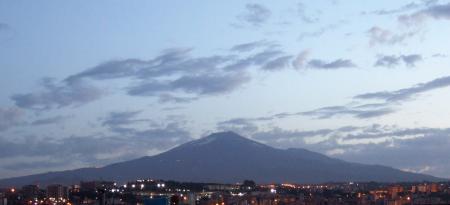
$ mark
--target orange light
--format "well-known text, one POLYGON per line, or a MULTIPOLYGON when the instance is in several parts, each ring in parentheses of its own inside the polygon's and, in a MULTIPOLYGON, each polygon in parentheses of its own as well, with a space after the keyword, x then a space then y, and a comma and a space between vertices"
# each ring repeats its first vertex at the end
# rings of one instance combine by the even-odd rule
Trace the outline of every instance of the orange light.
POLYGON ((15 189, 13 188, 12 187, 10 191, 13 193, 15 192, 15 189))

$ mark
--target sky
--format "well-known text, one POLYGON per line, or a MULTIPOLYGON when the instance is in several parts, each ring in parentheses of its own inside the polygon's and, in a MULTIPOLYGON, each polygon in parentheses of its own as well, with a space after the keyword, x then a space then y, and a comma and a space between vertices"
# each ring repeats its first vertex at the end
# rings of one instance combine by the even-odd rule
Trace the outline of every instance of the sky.
POLYGON ((450 0, 389 0, 367 1, 354 0, 210 1, 174 1, 170 0, 140 1, 50 1, 0 0, 0 178, 87 167, 99 167, 112 163, 160 153, 183 143, 222 131, 233 131, 252 139, 279 148, 304 148, 348 161, 391 166, 403 170, 450 178, 450 76, 450 0))

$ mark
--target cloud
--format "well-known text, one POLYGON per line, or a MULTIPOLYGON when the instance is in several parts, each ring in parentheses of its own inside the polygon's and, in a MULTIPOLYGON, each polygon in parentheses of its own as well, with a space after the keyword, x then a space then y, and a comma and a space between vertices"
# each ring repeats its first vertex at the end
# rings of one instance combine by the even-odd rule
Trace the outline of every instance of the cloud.
POLYGON ((15 103, 15 105, 21 108, 27 109, 38 110, 46 110, 56 108, 61 108, 69 106, 79 106, 96 100, 103 96, 104 92, 95 87, 89 85, 83 81, 79 80, 67 82, 63 82, 57 83, 54 79, 46 78, 41 81, 40 85, 43 89, 43 91, 24 94, 16 94, 10 97, 15 103))
POLYGON ((203 95, 217 94, 226 93, 230 92, 238 87, 244 83, 249 81, 250 77, 242 73, 234 73, 236 74, 214 75, 201 75, 184 76, 172 82, 170 86, 175 89, 180 89, 185 91, 188 93, 197 93, 203 95))
POLYGON ((388 67, 390 68, 395 67, 399 65, 403 62, 406 65, 410 67, 415 67, 416 63, 422 61, 423 59, 422 55, 416 54, 412 54, 410 55, 402 55, 398 56, 394 55, 380 55, 374 65, 374 66, 379 67, 388 67))
POLYGON ((155 122, 149 119, 137 118, 142 112, 140 109, 136 111, 120 111, 110 112, 106 117, 98 119, 101 121, 101 125, 106 128, 113 133, 119 134, 121 135, 125 135, 136 132, 136 127, 158 127, 155 122))
POLYGON ((160 95, 159 96, 159 102, 162 103, 188 103, 193 101, 198 100, 198 97, 180 97, 174 96, 170 94, 165 93, 160 95))
POLYGON ((128 94, 134 96, 153 96, 155 95, 173 91, 181 91, 189 94, 206 95, 214 95, 228 93, 234 90, 238 87, 250 80, 250 77, 242 73, 242 74, 234 73, 236 74, 214 75, 194 75, 184 76, 172 81, 160 82, 153 82, 143 83, 139 85, 129 88, 128 94))
POLYGON ((315 23, 319 21, 319 18, 317 17, 312 17, 312 15, 308 14, 306 8, 306 7, 303 3, 299 2, 298 4, 297 2, 297 13, 301 20, 306 23, 315 23))
POLYGON ((5 131, 11 128, 21 124, 24 116, 24 112, 17 108, 0 108, 0 132, 5 131))
MULTIPOLYGON (((17 94, 10 97, 18 107, 37 110, 45 110, 82 105, 99 99, 104 95, 102 91, 88 83, 116 80, 121 80, 130 84, 121 88, 130 96, 144 96, 157 98, 159 103, 188 103, 199 99, 205 96, 213 96, 226 94, 238 89, 251 80, 249 69, 256 69, 268 71, 276 71, 288 68, 299 68, 306 59, 308 52, 304 51, 295 57, 284 52, 277 43, 261 40, 236 45, 223 54, 194 57, 192 48, 179 48, 167 49, 149 59, 134 59, 112 60, 92 67, 77 73, 68 76, 60 82, 47 78, 41 82, 42 91, 23 94, 17 94)), ((334 62, 321 64, 323 68, 332 68, 342 66, 351 66, 349 60, 338 60, 334 62)))
POLYGON ((271 42, 264 40, 258 40, 260 41, 255 41, 247 43, 240 44, 233 46, 230 50, 230 51, 235 52, 250 52, 256 50, 254 49, 263 48, 271 48, 278 47, 279 45, 273 42, 271 42))
MULTIPOLYGON (((329 129, 324 129, 307 131, 289 130, 284 130, 280 128, 276 127, 272 129, 267 131, 257 132, 252 135, 252 138, 266 142, 270 145, 272 141, 279 141, 277 142, 288 141, 293 138, 298 139, 302 139, 310 137, 319 136, 325 136, 333 132, 333 130, 329 129)), ((279 143, 275 143, 279 145, 275 145, 279 147, 280 145, 279 143)), ((283 147, 287 147, 284 144, 283 147)))
POLYGON ((175 76, 180 76, 191 75, 194 73, 201 75, 219 74, 223 67, 228 63, 234 63, 236 60, 234 56, 228 55, 217 55, 202 57, 193 57, 190 55, 193 49, 170 49, 165 51, 161 54, 149 60, 128 59, 108 62, 99 65, 74 75, 69 76, 66 81, 70 82, 74 80, 83 79, 87 78, 97 80, 124 79, 136 79, 146 81, 155 81, 160 78, 175 76))
MULTIPOLYGON (((383 146, 390 147, 397 146, 398 142, 421 140, 430 135, 450 137, 450 128, 401 128, 397 126, 389 125, 372 124, 372 125, 356 127, 357 126, 345 126, 334 129, 302 130, 286 130, 278 127, 274 127, 269 129, 259 129, 256 127, 253 132, 250 132, 249 136, 254 139, 270 144, 277 147, 287 148, 296 147, 301 147, 322 152, 327 150, 340 149, 345 152, 339 152, 339 155, 344 153, 364 151, 364 148, 358 148, 365 146, 383 146)), ((231 120, 226 122, 231 122, 234 124, 246 124, 247 121, 231 120)))
POLYGON ((175 106, 171 107, 165 107, 160 110, 164 111, 175 111, 184 109, 186 107, 180 106, 175 106))
POLYGON ((292 65, 295 69, 299 69, 304 67, 305 63, 307 60, 310 54, 310 52, 309 50, 305 50, 301 52, 295 57, 295 58, 292 63, 292 65))
POLYGON ((12 39, 15 33, 12 27, 8 24, 0 22, 0 42, 2 42, 6 40, 12 39))
POLYGON ((345 68, 352 68, 357 66, 350 60, 346 59, 339 59, 329 62, 324 61, 319 59, 313 59, 308 62, 308 67, 316 69, 322 69, 327 70, 345 68))
POLYGON ((401 13, 413 10, 419 7, 419 5, 414 2, 410 3, 401 7, 402 8, 390 9, 383 9, 370 12, 370 14, 381 15, 389 15, 394 14, 401 13))
POLYGON ((279 70, 285 68, 289 66, 293 57, 293 56, 288 55, 286 56, 282 56, 272 60, 268 62, 263 66, 262 67, 263 70, 270 70, 268 71, 279 70))
MULTIPOLYGON (((450 77, 443 77, 424 83, 418 84, 412 87, 391 91, 386 91, 370 93, 365 93, 353 96, 353 99, 362 101, 353 102, 347 105, 329 106, 307 111, 293 112, 284 112, 266 116, 251 118, 237 118, 222 122, 220 128, 224 125, 230 125, 230 122, 234 122, 234 128, 238 122, 245 127, 255 127, 249 123, 254 123, 268 121, 290 117, 299 117, 303 116, 312 117, 315 119, 327 119, 344 116, 348 116, 360 119, 366 119, 380 117, 391 114, 397 111, 396 106, 400 105, 399 103, 406 100, 410 100, 415 96, 421 93, 426 92, 445 87, 450 86, 450 77), (368 103, 364 100, 381 100, 384 102, 374 103, 368 103)), ((229 127, 233 128, 233 126, 229 126, 229 127)))
POLYGON ((325 107, 310 111, 300 113, 304 115, 315 117, 319 119, 327 119, 338 116, 347 115, 361 119, 371 118, 383 116, 394 112, 394 110, 390 108, 386 107, 376 108, 368 108, 364 106, 357 106, 353 107, 347 106, 334 106, 330 107, 325 107))
POLYGON ((365 119, 379 117, 393 113, 398 110, 394 107, 400 105, 401 101, 411 100, 416 96, 422 93, 450 86, 450 76, 445 76, 425 83, 421 83, 410 87, 392 91, 385 91, 359 94, 354 96, 353 99, 358 100, 381 100, 384 102, 376 103, 355 102, 349 105, 324 107, 309 111, 294 112, 288 113, 281 113, 269 116, 256 118, 251 118, 246 120, 253 121, 264 121, 296 116, 310 116, 319 119, 328 119, 341 116, 349 116, 361 119, 365 119))
POLYGON ((271 16, 271 11, 263 5, 254 3, 252 4, 246 4, 245 9, 246 7, 246 12, 237 17, 239 18, 238 19, 249 24, 253 26, 258 27, 267 22, 271 16))
POLYGON ((426 8, 437 4, 438 2, 438 0, 423 0, 418 3, 416 2, 412 2, 402 6, 403 7, 392 9, 383 9, 370 12, 370 14, 381 15, 390 15, 394 14, 403 13, 411 11, 416 11, 414 10, 426 8))
MULTIPOLYGON (((235 57, 231 56, 210 56, 194 58, 190 56, 192 49, 167 49, 157 56, 149 60, 130 59, 110 61, 69 76, 62 81, 57 83, 52 79, 45 79, 40 83, 44 91, 25 94, 17 94, 11 97, 17 106, 23 108, 39 110, 45 110, 70 106, 78 106, 99 99, 104 93, 96 88, 87 84, 87 80, 96 80, 101 81, 119 79, 127 79, 133 82, 138 81, 137 85, 126 88, 129 94, 135 96, 161 96, 160 102, 181 101, 180 97, 168 99, 169 94, 175 97, 173 93, 179 91, 196 94, 215 94, 228 92, 249 80, 248 75, 233 73, 229 74, 221 71, 224 63, 232 62, 235 57), (172 80, 161 81, 160 78, 166 78, 172 76, 172 80), (198 75, 191 75, 195 73, 198 75)), ((194 95, 191 100, 198 99, 194 95)))
POLYGON ((423 23, 427 20, 429 19, 444 20, 450 20, 450 3, 443 4, 439 4, 435 3, 427 6, 427 7, 415 12, 411 14, 402 15, 398 17, 398 20, 402 23, 406 25, 415 25, 423 23))
POLYGON ((450 3, 446 3, 448 4, 438 5, 434 5, 428 8, 423 11, 422 12, 436 19, 444 19, 449 20, 450 18, 450 3))
POLYGON ((421 173, 421 174, 429 172, 435 169, 433 168, 435 167, 433 167, 426 165, 422 167, 413 168, 409 168, 401 169, 404 171, 416 173, 421 173))
POLYGON ((301 41, 307 38, 310 38, 319 37, 326 33, 337 29, 345 23, 345 21, 340 21, 340 22, 332 24, 331 24, 321 27, 314 31, 308 32, 304 32, 300 33, 298 40, 301 41))
POLYGON ((410 100, 415 96, 422 93, 445 87, 450 86, 450 77, 443 77, 424 83, 418 84, 412 87, 391 91, 386 91, 369 93, 365 93, 353 96, 353 99, 360 100, 383 100, 383 102, 377 103, 354 102, 348 105, 333 106, 329 106, 307 111, 293 112, 284 112, 266 116, 251 118, 237 118, 222 122, 220 127, 231 124, 228 122, 234 122, 234 127, 236 127, 236 123, 240 123, 246 127, 251 127, 249 123, 269 121, 291 117, 308 116, 317 119, 328 119, 343 116, 348 116, 360 119, 366 119, 379 117, 391 114, 397 111, 396 106, 400 105, 399 103, 403 101, 410 100))
MULTIPOLYGON (((97 167, 120 161, 128 160, 156 154, 188 141, 192 140, 190 134, 180 123, 172 122, 166 124, 156 125, 150 127, 130 128, 129 132, 113 132, 110 134, 98 134, 86 136, 74 136, 53 138, 40 136, 32 136, 16 137, 13 141, 0 135, 0 164, 2 164, 1 171, 7 173, 8 170, 20 170, 21 174, 27 174, 36 173, 36 169, 42 172, 62 170, 86 167, 97 167), (43 168, 43 164, 48 165, 43 168)), ((120 126, 132 125, 134 121, 139 119, 135 118, 136 114, 133 112, 112 114, 109 119, 105 119, 105 126, 120 126)), ((11 173, 11 176, 16 176, 17 174, 11 173)))
POLYGON ((418 54, 414 54, 410 55, 404 55, 400 56, 403 61, 407 66, 414 67, 416 63, 423 60, 422 56, 418 54))
POLYGON ((387 91, 368 93, 361 94, 354 97, 356 99, 362 99, 367 100, 371 99, 380 100, 384 100, 388 102, 396 102, 401 101, 410 100, 419 94, 437 89, 446 87, 450 86, 450 76, 446 76, 444 77, 438 78, 428 82, 415 85, 415 86, 392 91, 387 91))
POLYGON ((394 67, 400 64, 400 63, 402 59, 399 57, 392 55, 388 56, 378 56, 378 58, 374 66, 381 67, 394 67))
POLYGON ((448 55, 440 53, 435 53, 437 54, 433 54, 432 57, 435 58, 447 58, 448 56, 448 55))
POLYGON ((405 31, 398 34, 395 33, 389 30, 376 26, 373 27, 367 31, 367 33, 370 39, 370 44, 371 46, 378 45, 393 45, 398 44, 403 42, 407 39, 415 36, 419 33, 418 32, 417 30, 409 31, 405 31))
POLYGON ((229 54, 195 57, 192 56, 192 49, 168 49, 155 57, 148 60, 130 59, 109 61, 93 67, 81 72, 67 77, 63 82, 70 83, 88 79, 101 81, 119 79, 126 79, 132 82, 132 85, 124 88, 129 96, 147 96, 159 98, 159 103, 184 103, 196 100, 201 96, 209 96, 229 93, 237 89, 252 79, 247 70, 254 67, 257 69, 273 71, 291 67, 293 56, 287 54, 280 50, 278 44, 262 40, 237 45, 232 47, 230 51, 239 53, 239 55, 229 54))
POLYGON ((134 140, 136 141, 131 143, 137 143, 141 140, 143 144, 136 147, 143 147, 144 150, 152 149, 162 151, 169 148, 192 139, 188 131, 183 126, 184 123, 179 115, 175 118, 169 117, 162 122, 158 123, 153 120, 139 117, 139 115, 143 115, 143 111, 137 110, 139 111, 133 111, 111 112, 104 118, 100 119, 102 125, 112 132, 112 136, 116 136, 116 135, 125 140, 134 140))
POLYGON ((150 67, 153 63, 150 61, 145 61, 137 59, 128 59, 124 60, 117 60, 106 62, 92 68, 88 69, 84 71, 71 76, 67 77, 65 81, 70 82, 85 78, 89 78, 97 80, 114 79, 127 77, 134 76, 142 69, 150 67))
POLYGON ((236 119, 225 120, 227 121, 218 122, 216 126, 216 129, 222 131, 229 131, 231 130, 235 132, 239 133, 243 135, 247 135, 251 133, 255 132, 258 130, 258 126, 251 120, 242 118, 234 118, 236 119))
POLYGON ((102 120, 102 125, 108 127, 113 127, 127 125, 133 124, 139 122, 145 122, 149 120, 135 119, 142 111, 124 111, 122 112, 110 112, 106 118, 102 120))
POLYGON ((270 145, 283 148, 303 148, 329 155, 348 161, 369 164, 377 164, 390 166, 405 170, 421 170, 425 173, 443 177, 450 177, 447 170, 450 169, 450 159, 444 156, 450 155, 450 151, 447 146, 450 146, 450 128, 404 128, 393 125, 386 125, 374 124, 372 125, 358 127, 350 126, 346 126, 334 129, 304 130, 286 130, 277 127, 263 131, 259 130, 248 135, 252 138, 270 145), (431 167, 427 169, 423 168, 431 167))
POLYGON ((366 119, 379 117, 393 113, 396 111, 387 104, 381 103, 376 104, 369 104, 341 106, 335 106, 325 107, 313 110, 308 111, 294 112, 286 112, 278 113, 266 116, 255 117, 251 118, 235 118, 223 121, 218 122, 216 126, 217 129, 226 131, 229 130, 233 130, 242 134, 246 135, 254 132, 258 130, 258 123, 265 122, 273 122, 277 120, 292 117, 311 117, 315 119, 327 119, 344 116, 348 116, 353 117, 359 119, 366 119))
POLYGON ((166 49, 159 55, 149 60, 132 59, 118 60, 107 62, 68 77, 66 81, 70 82, 76 80, 86 78, 98 80, 119 79, 127 78, 148 79, 153 79, 158 77, 162 77, 197 72, 197 73, 217 70, 222 64, 233 60, 233 56, 228 55, 220 56, 220 55, 200 57, 191 57, 192 49, 178 48, 173 49, 166 49))
POLYGON ((0 21, 0 32, 3 31, 9 30, 10 28, 11 27, 7 24, 5 23, 1 23, 0 21))
POLYGON ((280 50, 274 49, 267 49, 262 51, 248 57, 239 62, 239 63, 246 62, 243 64, 260 66, 265 64, 271 60, 282 55, 284 55, 284 52, 280 50))
POLYGON ((346 151, 349 147, 366 145, 367 144, 374 144, 375 140, 377 144, 385 142, 377 139, 381 138, 376 136, 374 138, 366 137, 366 134, 372 135, 376 133, 380 134, 383 133, 377 129, 385 129, 379 125, 374 125, 372 126, 362 127, 346 126, 334 129, 304 130, 287 130, 277 127, 263 131, 252 133, 252 138, 259 140, 277 147, 288 148, 294 148, 301 147, 316 151, 319 150, 323 153, 329 150, 342 149, 346 151), (351 140, 354 139, 364 139, 355 142, 351 140), (362 137, 360 138, 353 138, 357 135, 362 137))
POLYGON ((53 117, 45 118, 34 120, 35 121, 31 122, 31 125, 36 126, 47 125, 51 124, 60 123, 71 117, 69 116, 57 116, 53 117))
POLYGON ((433 167, 433 169, 426 172, 427 173, 445 177, 449 177, 447 170, 450 168, 448 165, 448 158, 442 158, 450 153, 445 147, 449 146, 450 140, 449 129, 447 128, 442 129, 434 128, 424 128, 400 129, 388 131, 382 134, 387 135, 385 142, 376 144, 364 145, 357 149, 349 147, 347 152, 339 157, 342 158, 358 162, 371 161, 369 162, 378 164, 382 163, 399 168, 406 168, 418 170, 427 166, 433 167), (385 159, 383 163, 381 159, 385 159))

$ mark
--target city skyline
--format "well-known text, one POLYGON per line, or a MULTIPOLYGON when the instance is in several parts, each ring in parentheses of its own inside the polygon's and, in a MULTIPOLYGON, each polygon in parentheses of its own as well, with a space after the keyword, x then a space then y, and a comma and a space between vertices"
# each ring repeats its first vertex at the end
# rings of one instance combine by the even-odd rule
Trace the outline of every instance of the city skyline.
POLYGON ((343 183, 305 184, 286 183, 280 184, 260 184, 250 180, 245 180, 239 183, 229 184, 169 181, 150 179, 140 179, 126 182, 122 184, 112 181, 84 181, 66 186, 59 184, 50 185, 45 188, 37 185, 27 185, 17 189, 0 189, 0 204, 4 205, 11 204, 60 204, 64 205, 77 204, 121 204, 176 205, 216 205, 220 204, 243 205, 253 204, 258 205, 275 205, 279 204, 304 205, 327 204, 356 204, 360 205, 377 204, 449 204, 449 183, 378 183, 374 182, 362 183, 351 182, 343 183))
POLYGON ((94 1, 90 2, 68 1, 0 1, 0 178, 87 167, 96 167, 160 153, 181 144, 217 131, 233 131, 268 145, 281 148, 303 148, 347 161, 390 166, 402 170, 450 178, 450 134, 449 115, 450 53, 447 41, 450 29, 450 2, 441 0, 376 1, 371 2, 332 0, 308 1, 234 1, 221 2, 189 1, 94 1))

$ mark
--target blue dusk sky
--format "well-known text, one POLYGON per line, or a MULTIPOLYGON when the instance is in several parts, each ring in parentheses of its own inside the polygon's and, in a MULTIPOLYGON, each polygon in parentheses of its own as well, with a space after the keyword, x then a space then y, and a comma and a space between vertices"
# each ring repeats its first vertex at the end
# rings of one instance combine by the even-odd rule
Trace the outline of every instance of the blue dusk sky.
POLYGON ((207 1, 118 1, 50 1, 0 0, 0 178, 85 167, 99 167, 107 164, 160 153, 188 141, 221 131, 231 131, 278 148, 304 148, 348 161, 391 166, 399 169, 450 178, 450 0, 388 0, 366 1, 357 0, 207 1))

